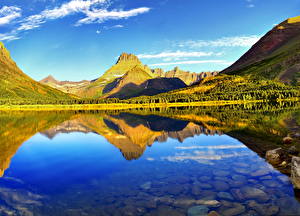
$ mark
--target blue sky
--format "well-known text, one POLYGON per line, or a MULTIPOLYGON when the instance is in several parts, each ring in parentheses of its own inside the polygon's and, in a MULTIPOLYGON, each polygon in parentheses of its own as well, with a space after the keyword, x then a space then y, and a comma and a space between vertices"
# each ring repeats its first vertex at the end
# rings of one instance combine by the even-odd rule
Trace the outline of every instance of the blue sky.
POLYGON ((262 36, 275 25, 288 18, 300 15, 300 0, 290 0, 286 1, 278 0, 0 0, 0 38, 9 49, 13 58, 24 72, 38 81, 50 74, 60 80, 71 80, 94 79, 98 77, 114 64, 118 56, 123 52, 133 53, 139 56, 143 63, 153 68, 158 67, 168 70, 178 66, 183 69, 198 72, 224 69, 237 59, 245 52, 262 36))

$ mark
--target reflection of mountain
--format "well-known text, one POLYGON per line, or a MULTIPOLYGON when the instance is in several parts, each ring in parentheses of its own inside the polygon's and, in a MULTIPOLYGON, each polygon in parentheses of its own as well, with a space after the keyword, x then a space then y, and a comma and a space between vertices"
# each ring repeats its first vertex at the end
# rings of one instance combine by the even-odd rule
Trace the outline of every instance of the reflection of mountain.
POLYGON ((52 139, 57 133, 82 132, 86 133, 90 132, 94 132, 104 137, 113 145, 119 149, 127 160, 138 159, 143 153, 147 146, 151 146, 156 141, 162 142, 166 141, 168 137, 176 139, 182 142, 186 138, 201 134, 201 133, 210 134, 220 133, 221 132, 208 130, 199 125, 186 121, 173 119, 165 117, 161 117, 156 115, 148 115, 148 116, 125 113, 123 113, 116 115, 102 115, 104 116, 86 114, 78 115, 76 117, 46 131, 41 133, 52 139))
POLYGON ((51 112, 12 112, 8 113, 4 112, 0 112, 0 177, 8 167, 11 159, 22 144, 24 142, 34 135, 39 132, 51 139, 60 133, 69 133, 73 132, 88 133, 93 132, 105 137, 107 141, 119 149, 127 160, 137 159, 142 156, 147 147, 151 146, 155 142, 164 142, 171 138, 182 142, 187 138, 202 134, 208 135, 212 135, 225 133, 241 141, 249 148, 261 155, 267 150, 274 148, 281 143, 283 137, 289 133, 287 126, 286 120, 291 119, 300 122, 299 113, 296 116, 290 115, 295 112, 293 110, 276 108, 270 112, 255 110, 251 107, 247 110, 240 107, 234 110, 234 107, 212 108, 198 107, 200 108, 172 110, 132 110, 131 113, 118 113, 109 111, 105 112, 92 113, 86 112, 63 112, 59 113, 51 112))
POLYGON ((39 131, 45 130, 64 121, 68 118, 68 115, 61 115, 59 116, 55 113, 45 113, 41 112, 33 113, 10 113, 2 112, 0 115, 0 153, 0 176, 3 176, 4 172, 9 166, 11 158, 12 158, 22 144, 24 142, 34 135, 39 131))

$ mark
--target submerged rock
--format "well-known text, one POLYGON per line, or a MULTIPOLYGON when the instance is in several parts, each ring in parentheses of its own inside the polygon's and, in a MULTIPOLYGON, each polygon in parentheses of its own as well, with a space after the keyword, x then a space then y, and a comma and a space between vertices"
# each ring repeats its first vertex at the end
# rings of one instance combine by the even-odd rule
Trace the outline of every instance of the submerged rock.
POLYGON ((265 202, 269 200, 269 196, 263 191, 260 189, 253 187, 246 186, 246 187, 241 188, 241 192, 242 192, 244 197, 247 199, 254 199, 260 202, 265 202))
POLYGON ((199 206, 194 206, 188 209, 187 215, 190 216, 206 216, 208 213, 209 209, 204 205, 197 205, 199 206))
POLYGON ((232 216, 239 215, 245 212, 245 210, 246 210, 244 206, 238 203, 234 203, 233 207, 234 205, 234 207, 227 209, 221 213, 223 214, 221 215, 228 216, 232 216))
POLYGON ((248 202, 248 207, 254 210, 260 214, 260 215, 264 215, 268 216, 275 215, 279 212, 279 207, 277 206, 272 205, 274 204, 259 204, 256 202, 252 200, 248 202))
POLYGON ((221 199, 229 200, 233 200, 234 199, 230 193, 224 192, 220 192, 216 195, 221 199))
POLYGON ((210 213, 206 216, 220 216, 220 214, 215 211, 213 211, 209 212, 210 213))
POLYGON ((300 189, 300 157, 294 157, 296 156, 292 157, 291 168, 291 180, 294 186, 294 188, 299 189, 300 189))
POLYGON ((278 165, 282 163, 286 158, 287 154, 282 148, 278 148, 276 149, 267 151, 266 154, 266 160, 273 165, 278 165))
POLYGON ((145 182, 144 184, 140 185, 141 188, 145 190, 149 190, 151 188, 152 184, 151 182, 145 182))

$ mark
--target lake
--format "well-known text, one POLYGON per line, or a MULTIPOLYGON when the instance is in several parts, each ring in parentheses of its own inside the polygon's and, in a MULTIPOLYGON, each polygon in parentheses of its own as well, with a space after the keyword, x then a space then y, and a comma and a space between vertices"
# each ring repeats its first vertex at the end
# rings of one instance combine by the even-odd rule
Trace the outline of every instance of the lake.
POLYGON ((81 111, 65 112, 0 112, 0 175, 0 215, 66 215, 70 216, 101 215, 186 215, 190 216, 209 215, 300 215, 300 204, 288 176, 281 170, 273 168, 263 157, 266 151, 282 145, 282 139, 289 134, 299 132, 300 114, 299 106, 294 104, 267 105, 263 104, 234 106, 186 108, 168 108, 164 109, 85 112, 81 111))

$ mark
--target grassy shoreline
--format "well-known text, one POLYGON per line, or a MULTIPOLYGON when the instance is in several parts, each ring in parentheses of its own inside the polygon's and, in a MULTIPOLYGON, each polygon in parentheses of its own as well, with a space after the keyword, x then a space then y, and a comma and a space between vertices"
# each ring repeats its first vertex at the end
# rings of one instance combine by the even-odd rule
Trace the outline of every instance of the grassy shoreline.
POLYGON ((6 105, 0 105, 0 111, 7 111, 12 110, 10 111, 21 110, 19 111, 26 110, 38 111, 41 110, 52 111, 58 110, 56 111, 65 110, 119 110, 139 108, 153 108, 176 107, 187 107, 210 106, 215 106, 234 105, 241 104, 258 103, 267 102, 262 100, 253 100, 249 101, 238 100, 234 101, 207 101, 186 103, 160 103, 138 104, 112 103, 110 104, 84 104, 62 105, 6 105))
MULTIPOLYGON (((52 111, 75 110, 120 110, 142 108, 157 108, 180 107, 190 107, 213 106, 217 106, 234 105, 256 103, 266 103, 270 101, 262 100, 234 100, 232 101, 220 100, 218 101, 207 101, 193 102, 187 103, 189 102, 173 103, 155 103, 135 104, 119 103, 97 104, 73 104, 67 105, 55 104, 33 105, 0 105, 0 111, 20 111, 24 110, 33 111, 52 111)), ((300 98, 289 98, 287 99, 280 99, 276 102, 295 102, 300 101, 300 98)))

